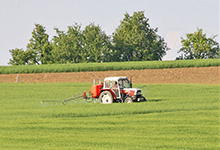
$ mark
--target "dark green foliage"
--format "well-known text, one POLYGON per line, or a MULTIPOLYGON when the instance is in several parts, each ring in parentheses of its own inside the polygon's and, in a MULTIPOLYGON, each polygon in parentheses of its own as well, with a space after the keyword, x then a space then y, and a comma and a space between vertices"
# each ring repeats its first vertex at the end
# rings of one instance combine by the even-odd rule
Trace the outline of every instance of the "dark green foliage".
POLYGON ((25 65, 27 61, 26 58, 26 52, 22 49, 20 49, 16 48, 8 51, 11 53, 12 59, 11 58, 9 64, 14 65, 25 65))
POLYGON ((110 38, 105 34, 106 33, 100 30, 102 29, 98 26, 94 26, 96 25, 94 23, 85 27, 85 29, 83 32, 83 38, 84 36, 83 44, 84 50, 86 54, 86 62, 106 62, 110 61, 110 51, 111 53, 110 46, 111 48, 110 38))
POLYGON ((57 35, 56 37, 55 35, 52 41, 52 48, 53 48, 52 52, 52 56, 53 62, 57 64, 70 63, 75 63, 84 62, 85 57, 85 53, 83 50, 83 43, 82 45, 83 38, 82 31, 80 30, 81 28, 82 27, 76 24, 72 26, 70 26, 69 25, 68 30, 66 33, 63 31, 61 31, 57 28, 55 28, 57 35))
POLYGON ((148 20, 144 15, 144 11, 134 12, 133 16, 129 16, 126 12, 125 17, 113 35, 113 43, 111 37, 106 35, 104 31, 101 30, 101 27, 92 23, 86 26, 84 30, 81 30, 81 26, 77 24, 72 25, 74 26, 69 26, 67 32, 61 31, 57 28, 55 28, 57 35, 53 37, 50 43, 48 39, 49 35, 46 32, 45 27, 39 24, 35 24, 35 28, 32 33, 32 37, 28 43, 26 51, 19 49, 10 50, 12 57, 9 64, 15 65, 19 65, 60 64, 72 63, 93 62, 101 62, 124 61, 131 61, 154 60, 161 60, 166 53, 167 47, 165 42, 163 38, 156 34, 157 30, 150 27, 148 20))
POLYGON ((61 31, 60 30, 56 28, 57 36, 54 36, 53 40, 52 41, 52 49, 53 47, 52 54, 53 62, 56 64, 77 63, 88 62, 97 62, 110 61, 109 57, 110 53, 110 45, 111 47, 110 39, 100 27, 95 25, 96 24, 91 24, 85 27, 86 28, 82 31, 80 26, 77 24, 68 27, 68 31, 67 32, 61 31))
POLYGON ((29 59, 27 63, 30 64, 46 64, 51 63, 51 50, 52 50, 48 39, 50 35, 46 34, 46 28, 39 24, 35 24, 35 28, 32 33, 32 39, 31 37, 30 42, 27 46, 27 51, 29 54, 29 59))
POLYGON ((179 58, 176 59, 203 59, 218 58, 220 55, 220 51, 218 42, 214 41, 214 39, 216 36, 209 38, 206 37, 206 34, 204 34, 202 29, 197 29, 197 31, 193 33, 187 34, 186 35, 186 39, 181 38, 183 39, 181 41, 182 45, 182 48, 178 51, 182 53, 183 53, 184 56, 180 56, 179 58))
POLYGON ((14 49, 10 50, 11 56, 12 54, 12 60, 11 58, 9 64, 14 65, 27 65, 32 64, 30 65, 41 64, 48 64, 52 63, 51 51, 52 49, 48 40, 49 36, 50 35, 46 34, 46 30, 42 25, 36 24, 35 23, 35 28, 32 33, 32 38, 30 39, 30 43, 28 43, 26 52, 22 49, 14 49))
MULTIPOLYGON (((9 50, 12 56, 8 64, 15 65, 63 64, 69 64, 77 63, 94 62, 98 63, 103 62, 136 61, 161 60, 165 56, 168 49, 167 45, 162 37, 157 34, 158 30, 157 28, 152 28, 149 23, 149 19, 144 16, 144 11, 134 12, 131 17, 127 12, 118 27, 111 37, 106 35, 104 31, 102 31, 100 26, 93 23, 86 26, 84 30, 81 29, 81 25, 75 23, 73 26, 69 26, 67 31, 61 31, 57 28, 55 28, 57 35, 53 37, 51 41, 47 40, 50 35, 46 34, 46 29, 41 25, 35 23, 35 28, 32 33, 32 37, 29 42, 26 50, 16 48, 16 49, 9 50)), ((220 53, 219 44, 214 40, 215 36, 208 38, 203 34, 202 29, 198 29, 198 31, 192 34, 187 34, 187 38, 182 40, 182 48, 178 51, 183 54, 176 59, 211 59, 220 57, 220 53)), ((83 69, 79 67, 72 69, 64 70, 67 71, 83 71, 87 70, 91 71, 96 70, 117 70, 118 65, 108 67, 112 69, 103 69, 103 67, 98 67, 99 69, 87 66, 87 69, 83 69)), ((172 65, 167 68, 175 67, 179 67, 172 64, 172 65)), ((159 68, 156 66, 152 66, 149 68, 159 68)), ((56 68, 54 72, 62 72, 64 71, 58 71, 56 68)), ((138 68, 142 68, 146 69, 147 68, 138 66, 138 68)), ((118 68, 125 68, 124 66, 118 68)))
POLYGON ((117 61, 131 61, 152 60, 162 60, 162 58, 166 53, 168 49, 166 43, 165 43, 163 38, 156 34, 157 30, 158 31, 157 27, 156 29, 151 28, 149 22, 148 24, 149 19, 145 18, 143 10, 138 12, 134 12, 132 17, 127 13, 126 12, 125 17, 121 22, 121 23, 114 34, 113 34, 114 56, 114 60, 117 61))

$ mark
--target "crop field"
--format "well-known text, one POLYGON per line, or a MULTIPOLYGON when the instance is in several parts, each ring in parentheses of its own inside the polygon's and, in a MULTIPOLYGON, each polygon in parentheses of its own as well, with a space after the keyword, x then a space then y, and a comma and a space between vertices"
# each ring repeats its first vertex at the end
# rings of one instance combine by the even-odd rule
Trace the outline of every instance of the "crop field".
MULTIPOLYGON (((70 97, 76 93, 90 89, 91 84, 87 83, 0 83, 0 150, 24 150, 37 149, 54 150, 58 149, 62 150, 77 149, 101 149, 105 150, 116 149, 123 150, 134 149, 153 150, 158 149, 166 150, 171 149, 175 150, 179 149, 194 150, 220 150, 220 135, 219 116, 220 112, 219 108, 220 96, 220 85, 180 84, 149 84, 142 90, 148 101, 140 103, 125 104, 117 103, 106 105, 95 103, 69 103, 65 105, 59 103, 41 104, 40 100, 61 100, 70 97)), ((144 85, 134 84, 135 88, 144 85)))
POLYGON ((152 69, 157 69, 174 68, 178 68, 199 67, 205 67, 216 66, 220 66, 220 59, 202 59, 200 60, 187 60, 167 61, 143 61, 123 62, 118 62, 98 63, 88 63, 68 64, 60 64, 42 65, 38 65, 18 66, 0 66, 0 74, 6 74, 25 73, 47 73, 68 72, 79 72, 94 71, 98 71, 119 70, 131 70, 152 69))

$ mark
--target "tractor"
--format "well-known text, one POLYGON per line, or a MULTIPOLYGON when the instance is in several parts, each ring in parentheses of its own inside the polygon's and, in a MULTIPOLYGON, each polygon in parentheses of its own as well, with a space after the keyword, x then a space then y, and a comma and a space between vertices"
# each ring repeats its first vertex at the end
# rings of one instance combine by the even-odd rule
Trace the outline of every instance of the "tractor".
MULTIPOLYGON (((93 84, 90 91, 88 92, 91 92, 91 97, 94 99, 98 99, 100 104, 101 103, 106 104, 110 104, 114 102, 124 103, 128 103, 137 102, 146 101, 145 97, 143 97, 142 93, 140 88, 132 88, 132 78, 130 78, 130 82, 127 77, 106 77, 104 80, 104 84, 103 82, 102 84, 100 79, 95 79, 93 80, 93 84)), ((83 97, 86 98, 87 98, 86 93, 83 93, 83 97)))

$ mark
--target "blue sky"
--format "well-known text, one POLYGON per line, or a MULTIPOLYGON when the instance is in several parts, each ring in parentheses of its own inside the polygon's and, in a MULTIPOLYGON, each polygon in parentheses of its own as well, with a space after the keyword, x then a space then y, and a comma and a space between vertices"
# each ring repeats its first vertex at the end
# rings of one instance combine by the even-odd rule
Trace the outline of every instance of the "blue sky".
POLYGON ((127 11, 131 16, 134 11, 145 11, 145 15, 149 20, 151 27, 159 29, 158 34, 163 37, 171 49, 163 59, 164 60, 173 60, 178 56, 177 52, 181 46, 180 37, 185 37, 186 33, 194 33, 198 28, 202 28, 209 38, 211 35, 219 35, 216 39, 219 43, 220 39, 220 22, 219 24, 220 16, 220 4, 219 0, 0 0, 0 65, 7 65, 11 57, 9 51, 10 49, 19 48, 25 49, 28 42, 31 37, 31 33, 34 28, 34 24, 38 23, 44 26, 51 39, 55 35, 54 26, 64 31, 67 31, 67 26, 71 26, 76 22, 84 27, 90 23, 94 22, 96 24, 100 25, 102 29, 109 35, 113 33, 124 17, 124 15, 127 11))

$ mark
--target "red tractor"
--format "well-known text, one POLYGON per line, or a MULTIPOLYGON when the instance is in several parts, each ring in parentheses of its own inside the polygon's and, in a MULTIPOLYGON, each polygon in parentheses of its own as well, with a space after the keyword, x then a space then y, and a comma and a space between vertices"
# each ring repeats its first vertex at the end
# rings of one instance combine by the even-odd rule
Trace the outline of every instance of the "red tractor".
MULTIPOLYGON (((91 88, 91 97, 99 99, 99 102, 105 104, 109 104, 114 102, 129 103, 135 102, 146 101, 145 97, 143 97, 141 90, 142 89, 136 88, 132 88, 131 78, 130 81, 129 81, 127 77, 106 77, 104 80, 104 84, 103 82, 102 84, 100 79, 94 79, 94 82, 91 88), (99 82, 97 85, 96 82, 99 81, 99 82)), ((84 93, 84 98, 88 98, 86 96, 86 93, 84 93)))

